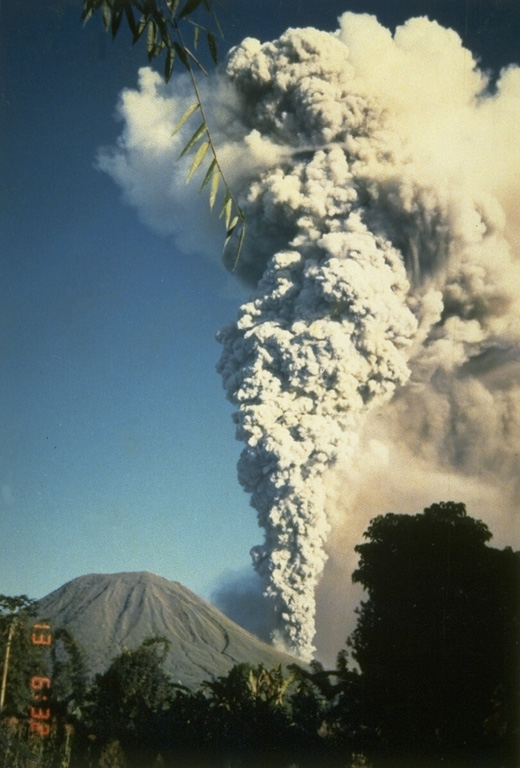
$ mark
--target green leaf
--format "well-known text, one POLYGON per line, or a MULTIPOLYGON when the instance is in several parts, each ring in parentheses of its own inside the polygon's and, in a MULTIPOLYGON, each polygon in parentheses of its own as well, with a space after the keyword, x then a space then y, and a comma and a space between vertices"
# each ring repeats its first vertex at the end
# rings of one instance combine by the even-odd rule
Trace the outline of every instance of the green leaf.
POLYGON ((229 188, 226 187, 226 191, 224 197, 219 215, 219 219, 221 218, 224 213, 224 210, 226 205, 231 198, 229 188))
POLYGON ((113 40, 116 36, 120 26, 123 14, 122 9, 114 10, 112 15, 111 26, 111 31, 113 40))
POLYGON ((216 171, 212 177, 210 190, 209 201, 210 210, 212 211, 214 206, 218 190, 221 175, 220 171, 216 171))
POLYGON ((188 0, 188 1, 180 13, 178 18, 182 18, 190 14, 201 4, 202 0, 188 0))
POLYGON ((227 189, 226 192, 220 213, 218 218, 221 218, 224 214, 225 220, 226 229, 228 229, 231 216, 233 202, 230 193, 227 189))
POLYGON ((102 16, 104 25, 106 30, 108 30, 110 26, 111 22, 112 13, 109 4, 105 1, 102 6, 102 16))
POLYGON ((196 49, 200 38, 200 26, 196 25, 194 29, 194 49, 196 49))
POLYGON ((147 16, 142 15, 139 21, 137 27, 132 40, 132 45, 138 41, 146 27, 148 21, 147 16))
POLYGON ((213 19, 215 25, 218 33, 219 37, 222 38, 224 37, 222 29, 217 16, 214 11, 212 7, 207 8, 207 9, 213 19))
POLYGON ((170 4, 169 5, 172 18, 174 17, 180 4, 180 0, 171 0, 170 4))
POLYGON ((137 27, 133 13, 132 7, 130 2, 125 2, 124 6, 124 10, 127 20, 128 26, 134 38, 137 32, 137 27))
POLYGON ((168 25, 166 20, 161 13, 154 13, 153 17, 155 22, 157 25, 163 45, 167 45, 168 47, 172 47, 172 43, 170 37, 168 25))
POLYGON ((235 216, 231 222, 229 224, 227 235, 231 235, 234 230, 238 224, 239 218, 238 216, 235 216))
POLYGON ((161 51, 166 47, 166 43, 162 40, 154 47, 153 56, 154 57, 158 56, 161 51))
POLYGON ((187 56, 186 49, 177 42, 174 42, 174 46, 179 57, 186 69, 190 70, 190 68, 187 56))
POLYGON ((156 25, 153 19, 148 22, 147 41, 147 50, 149 63, 153 59, 156 42, 157 30, 156 25))
POLYGON ((207 133, 207 127, 204 121, 195 132, 189 141, 180 154, 179 159, 185 155, 202 137, 203 135, 207 133))
POLYGON ((188 183, 202 162, 210 146, 210 142, 209 140, 200 145, 196 153, 189 171, 188 175, 186 179, 186 183, 188 183))
POLYGON ((230 239, 230 236, 226 236, 225 241, 224 239, 223 249, 222 247, 223 252, 225 251, 230 239))
POLYGON ((207 41, 209 50, 213 60, 215 64, 218 64, 218 52, 216 40, 215 36, 211 32, 207 32, 207 41))
POLYGON ((236 252, 232 270, 233 272, 237 267, 243 245, 244 240, 246 231, 246 223, 244 218, 242 216, 242 225, 236 252))
POLYGON ((101 4, 100 0, 85 0, 81 18, 84 24, 88 22, 94 13, 94 12, 98 10, 101 4))
POLYGON ((225 242, 224 240, 223 250, 225 250, 230 240, 232 235, 235 230, 239 220, 239 216, 235 216, 229 227, 227 228, 225 242))
POLYGON ((184 113, 174 128, 171 135, 174 136, 178 132, 194 113, 198 109, 200 108, 200 103, 196 102, 189 107, 184 113))
POLYGON ((165 66, 164 79, 167 84, 172 74, 174 64, 175 56, 175 50, 172 46, 167 52, 165 62, 165 66))
POLYGON ((208 183, 214 172, 217 166, 216 158, 214 157, 208 168, 201 186, 199 192, 201 192, 208 183))
POLYGON ((229 225, 231 217, 232 209, 232 199, 230 198, 226 204, 224 212, 225 212, 225 222, 226 228, 230 229, 229 228, 229 225))

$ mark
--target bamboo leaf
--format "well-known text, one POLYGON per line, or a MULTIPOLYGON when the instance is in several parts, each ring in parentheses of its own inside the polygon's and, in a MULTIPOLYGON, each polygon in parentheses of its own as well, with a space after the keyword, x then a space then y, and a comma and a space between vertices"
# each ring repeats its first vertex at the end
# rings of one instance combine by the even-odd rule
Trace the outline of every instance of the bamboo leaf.
POLYGON ((223 248, 223 252, 225 251, 230 239, 230 236, 226 236, 226 237, 224 241, 223 248))
POLYGON ((164 79, 167 84, 172 74, 174 64, 175 56, 175 49, 172 47, 168 49, 165 62, 165 66, 164 79))
POLYGON ((204 121, 195 132, 189 141, 180 154, 179 159, 185 155, 202 137, 207 131, 207 127, 204 121))
POLYGON ((218 52, 216 40, 215 36, 211 32, 207 32, 207 41, 209 50, 213 60, 215 64, 218 64, 218 52))
POLYGON ((177 42, 174 42, 174 46, 179 57, 185 68, 189 70, 190 68, 187 56, 186 49, 177 42))
POLYGON ((212 177, 210 190, 209 201, 210 210, 212 211, 214 206, 218 190, 220 179, 220 171, 216 171, 212 177))
POLYGON ((233 202, 229 190, 227 190, 224 199, 219 218, 224 217, 226 229, 228 230, 231 217, 233 202))
POLYGON ((233 272, 237 267, 243 245, 244 240, 246 231, 246 223, 244 218, 242 218, 242 225, 236 252, 232 270, 233 272))
POLYGON ((232 211, 232 200, 230 199, 226 205, 225 212, 225 224, 227 229, 229 229, 229 227, 232 211))
POLYGON ((174 128, 172 132, 172 136, 178 132, 194 113, 198 109, 200 108, 200 103, 196 102, 189 107, 184 113, 174 128))
POLYGON ((200 26, 196 25, 194 29, 194 48, 196 51, 200 36, 200 26))
POLYGON ((98 11, 100 3, 94 1, 96 0, 92 0, 87 3, 85 2, 81 18, 84 24, 88 22, 97 9, 98 11))
POLYGON ((134 38, 137 32, 137 27, 133 13, 132 7, 130 2, 125 2, 124 9, 127 20, 128 26, 134 38))
POLYGON ((223 251, 225 250, 230 240, 232 235, 235 230, 239 220, 236 216, 233 221, 235 221, 229 227, 226 232, 226 236, 223 247, 223 251))
POLYGON ((148 23, 147 40, 147 47, 148 59, 150 63, 154 55, 155 46, 156 42, 157 30, 156 24, 153 19, 150 19, 148 23))
POLYGON ((234 230, 238 224, 239 218, 238 216, 235 216, 231 222, 229 224, 227 235, 231 235, 234 230))
POLYGON ((155 57, 159 55, 162 50, 166 47, 166 44, 162 39, 154 48, 152 57, 155 57))
POLYGON ((213 19, 215 25, 217 30, 217 32, 220 38, 224 37, 222 29, 217 16, 212 7, 211 6, 207 9, 213 19))
POLYGON ((163 47, 166 45, 169 47, 172 47, 167 21, 161 13, 154 13, 153 19, 157 25, 160 35, 163 47))
POLYGON ((225 211, 226 205, 231 202, 231 198, 229 188, 226 187, 226 191, 224 197, 219 215, 219 220, 224 215, 225 211))
POLYGON ((180 13, 178 18, 182 18, 190 14, 201 4, 202 0, 188 0, 188 1, 180 13))
POLYGON ((147 25, 147 16, 142 16, 139 20, 137 26, 136 31, 133 36, 132 45, 138 41, 147 25))
POLYGON ((111 30, 112 38, 115 38, 119 29, 121 23, 123 12, 121 8, 120 10, 114 11, 112 15, 111 26, 111 30))
POLYGON ((105 1, 102 6, 102 16, 104 25, 106 30, 108 30, 110 26, 112 13, 109 4, 105 1))
POLYGON ((201 192, 207 184, 212 176, 216 168, 216 158, 214 157, 208 168, 201 186, 199 192, 201 192))
POLYGON ((187 177, 185 182, 188 183, 202 162, 210 146, 209 140, 202 144, 198 149, 195 155, 187 177))

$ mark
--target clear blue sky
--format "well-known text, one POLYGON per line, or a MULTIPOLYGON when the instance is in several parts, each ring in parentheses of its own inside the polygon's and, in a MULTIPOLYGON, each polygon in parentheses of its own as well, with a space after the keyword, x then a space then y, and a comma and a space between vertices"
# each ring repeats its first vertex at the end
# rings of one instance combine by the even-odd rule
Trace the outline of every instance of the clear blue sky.
MULTIPOLYGON (((113 44, 96 17, 83 29, 80 23, 81 0, 4 0, 0 7, 0 118, 1 132, 0 275, 0 592, 40 597, 74 577, 90 572, 148 570, 180 582, 207 597, 226 571, 250 567, 249 548, 261 540, 255 514, 237 481, 235 466, 240 450, 215 364, 221 351, 213 336, 220 326, 235 317, 241 293, 218 263, 177 256, 175 243, 148 230, 122 201, 113 180, 93 167, 98 147, 114 142, 121 128, 113 118, 118 95, 124 86, 135 86, 138 67, 146 62, 143 47, 130 48, 125 37, 113 44)), ((345 10, 374 12, 390 28, 412 16, 425 14, 458 31, 467 46, 481 56, 483 66, 495 69, 516 59, 520 18, 517 0, 369 0, 363 2, 344 0, 222 0, 220 18, 226 37, 222 50, 248 35, 266 39, 277 37, 288 25, 335 29, 337 16, 345 10)))

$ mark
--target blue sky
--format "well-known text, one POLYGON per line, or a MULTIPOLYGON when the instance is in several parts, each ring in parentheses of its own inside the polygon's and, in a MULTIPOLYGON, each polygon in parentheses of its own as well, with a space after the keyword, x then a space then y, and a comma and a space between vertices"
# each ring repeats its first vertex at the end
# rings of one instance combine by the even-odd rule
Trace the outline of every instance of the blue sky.
MULTIPOLYGON (((123 202, 113 180, 94 168, 97 149, 114 142, 121 127, 113 118, 120 89, 135 86, 138 67, 146 62, 143 48, 130 48, 125 37, 113 44, 96 17, 83 29, 80 23, 81 0, 9 0, 0 6, 1 241, 0 270, 0 536, 4 553, 0 565, 0 592, 40 597, 72 578, 90 572, 148 570, 180 582, 207 598, 224 573, 250 567, 249 549, 262 539, 255 515, 237 481, 235 465, 240 451, 219 376, 214 369, 221 350, 213 337, 220 326, 234 318, 242 293, 217 262, 177 255, 175 243, 150 231, 123 202)), ((221 50, 248 35, 266 39, 278 36, 286 27, 312 25, 325 30, 335 29, 337 15, 346 10, 374 12, 385 25, 394 26, 411 16, 425 14, 457 29, 467 46, 480 55, 484 67, 496 69, 516 59, 520 16, 515 0, 339 1, 289 0, 222 0, 220 19, 227 39, 221 50)))

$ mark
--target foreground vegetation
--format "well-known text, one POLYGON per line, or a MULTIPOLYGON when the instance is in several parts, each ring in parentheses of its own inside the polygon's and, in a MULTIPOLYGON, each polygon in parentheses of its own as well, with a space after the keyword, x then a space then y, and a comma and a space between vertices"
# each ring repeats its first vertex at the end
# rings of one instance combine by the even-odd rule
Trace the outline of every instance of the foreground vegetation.
POLYGON ((359 606, 357 626, 331 671, 314 662, 310 668, 267 669, 262 666, 237 665, 228 674, 191 691, 173 683, 162 668, 169 646, 168 638, 154 637, 116 657, 107 671, 89 682, 81 650, 65 630, 55 630, 52 647, 34 645, 33 602, 25 598, 0 598, 2 639, 1 658, 9 662, 0 718, 0 758, 3 768, 210 768, 300 768, 381 766, 517 768, 520 712, 519 701, 520 553, 487 547, 491 534, 485 525, 467 515, 463 504, 436 504, 415 516, 389 514, 373 519, 365 535, 367 541, 356 548, 361 560, 352 578, 363 585, 369 597, 359 606))

